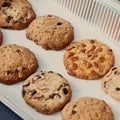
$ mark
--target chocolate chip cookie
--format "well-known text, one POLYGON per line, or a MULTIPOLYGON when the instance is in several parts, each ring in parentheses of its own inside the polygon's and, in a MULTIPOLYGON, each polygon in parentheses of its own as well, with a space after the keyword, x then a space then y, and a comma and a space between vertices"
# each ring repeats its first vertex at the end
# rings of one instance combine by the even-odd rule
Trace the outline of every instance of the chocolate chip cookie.
POLYGON ((114 99, 120 101, 120 66, 116 66, 112 68, 111 69, 103 78, 102 81, 102 89, 107 93, 114 99))
POLYGON ((63 107, 71 98, 72 92, 70 86, 68 82, 64 77, 57 73, 50 71, 41 71, 33 74, 27 79, 24 82, 22 89, 22 95, 27 104, 31 105, 33 107, 39 112, 43 113, 44 114, 50 114, 58 111, 63 108, 63 107))
POLYGON ((36 16, 34 11, 30 3, 26 0, 0 0, 0 27, 12 29, 16 29, 18 30, 26 28, 33 19, 35 19, 36 16))
POLYGON ((54 15, 43 15, 45 16, 41 16, 37 18, 31 23, 27 29, 26 33, 26 37, 31 40, 35 42, 36 44, 41 46, 45 49, 60 50, 66 47, 67 46, 73 41, 74 37, 74 31, 73 27, 70 22, 67 21, 61 18, 54 15))
POLYGON ((15 44, 10 44, 8 45, 0 46, 0 82, 3 83, 8 84, 12 84, 16 83, 25 79, 37 70, 38 66, 38 62, 34 54, 27 48, 20 46, 19 46, 15 44))
POLYGON ((74 100, 70 102, 63 108, 62 113, 62 120, 115 120, 114 117, 112 110, 110 108, 106 102, 102 100, 96 98, 88 97, 84 97, 82 98, 81 98, 74 100))
POLYGON ((97 40, 88 39, 84 39, 86 40, 75 41, 70 44, 66 49, 65 53, 64 54, 64 61, 63 59, 64 65, 68 73, 69 74, 75 77, 79 78, 92 80, 97 79, 103 76, 113 67, 114 63, 114 55, 112 49, 107 45, 97 40))

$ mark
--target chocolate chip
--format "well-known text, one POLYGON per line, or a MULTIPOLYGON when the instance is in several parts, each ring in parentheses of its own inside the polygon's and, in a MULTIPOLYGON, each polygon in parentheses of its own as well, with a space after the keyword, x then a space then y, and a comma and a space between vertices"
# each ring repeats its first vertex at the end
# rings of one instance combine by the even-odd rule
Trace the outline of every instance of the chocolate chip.
POLYGON ((66 96, 68 94, 68 90, 65 88, 63 88, 63 91, 66 96))
POLYGON ((12 73, 11 69, 10 71, 9 69, 7 72, 7 75, 11 75, 12 73))
POLYGON ((4 2, 2 5, 2 7, 8 7, 12 4, 8 2, 4 2))
POLYGON ((24 89, 22 89, 22 96, 24 97, 26 93, 24 89))
POLYGON ((74 110, 77 105, 74 105, 72 110, 72 114, 76 114, 76 111, 74 110))
POLYGON ((38 92, 36 90, 32 90, 31 93, 32 96, 38 92))
POLYGON ((13 17, 9 16, 6 18, 7 23, 10 23, 11 19, 13 19, 13 17))
POLYGON ((59 26, 63 24, 61 22, 57 22, 58 27, 59 26))
POLYGON ((18 50, 15 51, 19 53, 21 52, 18 48, 18 50))
POLYGON ((52 17, 52 15, 48 15, 48 17, 52 17))
POLYGON ((39 96, 34 98, 40 100, 44 98, 44 95, 39 96))
POLYGON ((23 87, 26 87, 30 85, 30 82, 26 83, 28 84, 23 85, 23 87))
POLYGON ((104 85, 104 89, 106 87, 106 83, 107 83, 105 80, 104 85))
POLYGON ((63 78, 63 76, 61 74, 57 73, 59 76, 63 78))
POLYGON ((112 52, 112 49, 109 49, 109 52, 112 52))
POLYGON ((36 80, 41 78, 42 76, 38 74, 39 75, 36 75, 33 79, 32 77, 32 81, 34 81, 35 83, 36 80))
POLYGON ((42 71, 41 75, 45 75, 44 71, 43 73, 42 71))
POLYGON ((118 87, 117 86, 116 91, 120 91, 120 87, 118 87))
POLYGON ((53 73, 53 71, 48 71, 48 73, 53 73))
POLYGON ((117 67, 114 67, 110 70, 114 71, 113 70, 117 69, 117 67))
POLYGON ((55 96, 58 96, 60 98, 62 97, 58 94, 54 93, 53 94, 49 96, 51 97, 49 98, 54 99, 55 96))

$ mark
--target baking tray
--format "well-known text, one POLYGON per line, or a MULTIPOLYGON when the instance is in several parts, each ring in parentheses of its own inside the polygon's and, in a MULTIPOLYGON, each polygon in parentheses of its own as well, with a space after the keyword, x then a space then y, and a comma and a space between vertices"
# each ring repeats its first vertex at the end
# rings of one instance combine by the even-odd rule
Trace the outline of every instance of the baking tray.
MULTIPOLYGON (((12 43, 20 45, 28 48, 35 53, 36 56, 39 62, 39 68, 37 71, 43 70, 52 71, 59 73, 65 77, 69 82, 73 93, 71 101, 72 100, 82 97, 87 96, 95 97, 101 99, 105 100, 108 103, 112 110, 115 116, 115 120, 120 120, 120 112, 119 110, 120 106, 120 102, 114 100, 101 89, 101 79, 92 81, 79 79, 73 77, 67 74, 67 73, 63 64, 63 55, 65 51, 65 50, 56 51, 50 50, 45 50, 31 41, 27 39, 25 34, 26 30, 15 31, 17 30, 12 30, 2 29, 2 30, 4 37, 3 45, 6 44, 12 44, 12 43)), ((85 20, 78 15, 77 15, 59 2, 59 0, 39 0, 37 1, 33 0, 29 0, 33 7, 38 17, 39 16, 40 16, 48 14, 53 14, 63 18, 71 22, 71 23, 74 27, 75 33, 75 41, 88 38, 89 39, 97 39, 105 43, 111 47, 114 53, 115 57, 115 65, 120 65, 120 59, 119 61, 120 51, 120 46, 119 39, 114 38, 108 34, 104 34, 102 30, 97 27, 93 24, 90 24, 90 22, 85 20)), ((0 83, 0 100, 25 120, 61 120, 61 111, 55 113, 50 115, 45 115, 37 112, 31 107, 26 104, 23 99, 21 93, 21 89, 23 82, 22 82, 12 85, 5 85, 0 83)))

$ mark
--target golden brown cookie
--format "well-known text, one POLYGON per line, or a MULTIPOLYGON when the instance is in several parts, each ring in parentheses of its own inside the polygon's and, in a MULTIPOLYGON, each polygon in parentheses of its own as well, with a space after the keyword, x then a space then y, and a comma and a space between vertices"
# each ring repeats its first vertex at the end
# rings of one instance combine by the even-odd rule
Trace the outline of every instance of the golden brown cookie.
POLYGON ((41 16, 37 18, 31 23, 27 29, 26 34, 27 38, 33 41, 37 44, 41 46, 45 49, 49 49, 58 50, 65 48, 67 46, 73 41, 74 37, 74 31, 73 27, 70 22, 67 21, 61 18, 54 15, 44 15, 46 16, 41 16))
POLYGON ((2 44, 3 38, 1 30, 0 33, 0 46, 2 44))
POLYGON ((16 29, 18 30, 26 28, 33 19, 35 19, 36 16, 34 11, 30 3, 26 0, 0 0, 0 27, 12 29, 16 29))
POLYGON ((12 84, 16 83, 25 79, 37 70, 38 66, 38 62, 34 54, 27 48, 13 44, 9 44, 9 45, 0 46, 0 82, 7 84, 12 84))
POLYGON ((103 77, 102 82, 102 89, 107 93, 114 99, 120 101, 120 66, 116 67, 118 66, 111 68, 111 70, 103 77))
POLYGON ((74 42, 73 42, 67 47, 65 52, 64 55, 64 65, 68 73, 69 74, 75 77, 85 79, 96 79, 101 77, 105 75, 110 69, 114 64, 114 56, 113 52, 109 46, 97 40, 93 40, 85 39, 87 40, 82 40, 74 42))
POLYGON ((27 79, 24 82, 22 90, 22 95, 27 104, 31 105, 33 107, 39 112, 46 114, 50 114, 58 111, 62 109, 64 105, 66 105, 71 98, 72 92, 70 86, 68 82, 64 77, 57 73, 50 71, 41 71, 33 74, 27 79))
POLYGON ((82 98, 81 98, 74 100, 70 102, 63 108, 62 113, 62 120, 115 120, 114 117, 112 110, 110 108, 106 102, 102 100, 96 98, 88 97, 84 97, 82 98))

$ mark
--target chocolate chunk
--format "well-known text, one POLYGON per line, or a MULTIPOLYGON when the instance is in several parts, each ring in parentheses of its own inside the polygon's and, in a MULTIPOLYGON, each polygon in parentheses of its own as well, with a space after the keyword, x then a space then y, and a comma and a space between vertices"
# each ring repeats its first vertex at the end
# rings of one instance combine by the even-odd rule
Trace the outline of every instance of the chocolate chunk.
POLYGON ((57 89, 58 91, 62 89, 61 88, 64 86, 60 85, 57 89))
POLYGON ((34 98, 40 100, 44 98, 44 95, 39 96, 34 98))
POLYGON ((72 110, 72 114, 76 114, 76 111, 74 110, 77 105, 74 105, 72 110))
POLYGON ((48 17, 52 17, 52 15, 48 15, 48 17))
POLYGON ((44 71, 43 73, 42 71, 41 75, 45 75, 44 71))
POLYGON ((117 86, 116 91, 120 91, 120 87, 118 87, 117 86))
POLYGON ((58 94, 54 93, 53 94, 49 96, 51 97, 49 98, 54 99, 55 96, 58 96, 60 98, 62 97, 58 94))
POLYGON ((9 16, 6 18, 7 23, 10 23, 11 19, 13 19, 13 17, 9 16))
POLYGON ((68 94, 68 90, 65 88, 63 88, 63 91, 66 96, 68 94))
POLYGON ((22 96, 24 97, 26 93, 24 89, 22 89, 22 96))
POLYGON ((57 90, 60 91, 62 87, 69 86, 69 84, 68 83, 64 83, 58 87, 57 90))
POLYGON ((117 67, 113 67, 112 70, 112 71, 116 69, 117 69, 117 67))
POLYGON ((42 78, 41 77, 41 75, 37 74, 39 75, 37 75, 32 79, 33 83, 38 79, 42 78))
POLYGON ((61 74, 57 73, 59 76, 63 78, 63 76, 61 74))
POLYGON ((23 87, 26 87, 30 85, 30 82, 26 83, 28 84, 23 85, 23 87))
POLYGON ((12 73, 11 69, 10 71, 9 69, 7 72, 7 75, 11 75, 12 73))
POLYGON ((53 73, 53 71, 48 71, 48 73, 53 73))
POLYGON ((4 2, 2 5, 2 7, 7 7, 11 6, 11 3, 7 2, 4 2))
POLYGON ((57 22, 58 27, 59 26, 63 24, 61 22, 57 22))
POLYGON ((112 52, 112 49, 109 49, 109 52, 112 52))
POLYGON ((31 94, 32 96, 38 92, 34 89, 34 90, 31 91, 31 94))
POLYGON ((106 83, 107 83, 105 80, 104 85, 104 89, 106 87, 106 83))
POLYGON ((18 49, 18 50, 15 51, 19 53, 20 53, 22 52, 18 49))

